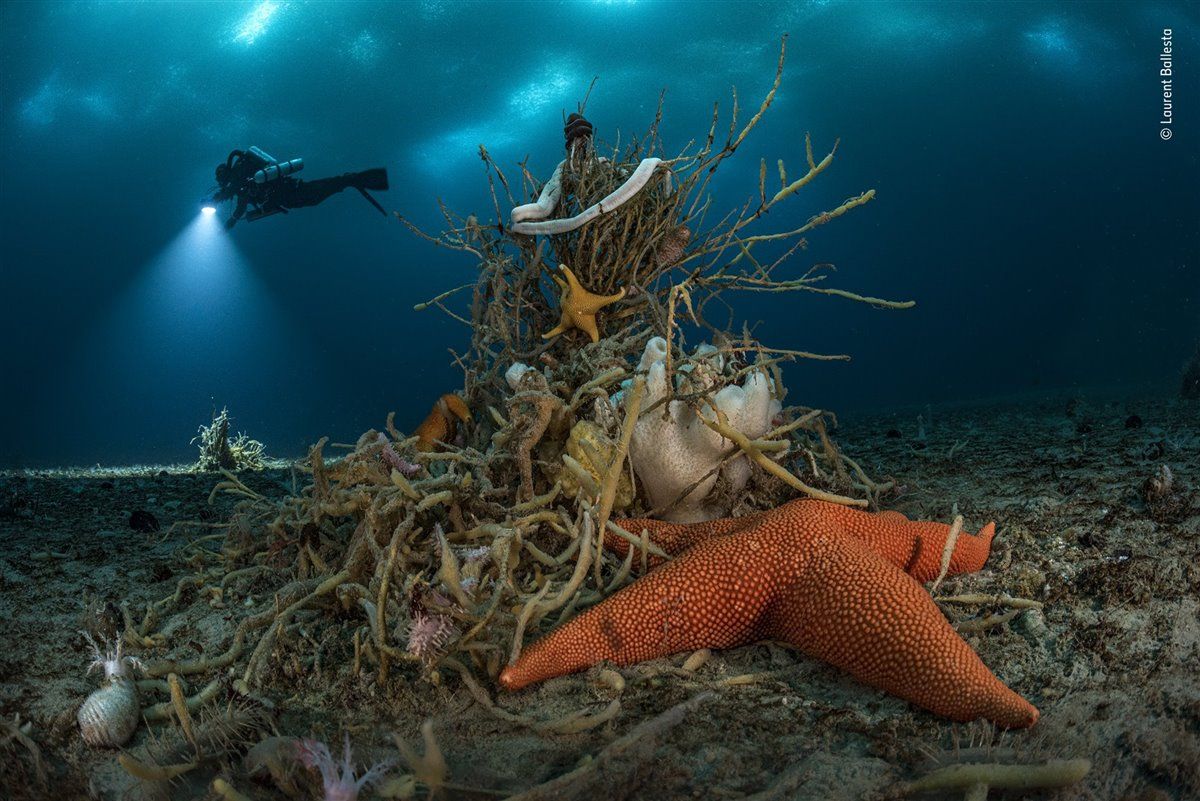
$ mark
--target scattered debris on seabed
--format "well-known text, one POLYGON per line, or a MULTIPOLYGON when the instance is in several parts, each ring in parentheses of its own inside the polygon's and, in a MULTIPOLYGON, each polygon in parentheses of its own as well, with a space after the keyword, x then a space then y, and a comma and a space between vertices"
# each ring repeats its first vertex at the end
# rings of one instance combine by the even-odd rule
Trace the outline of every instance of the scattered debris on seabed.
POLYGON ((768 112, 783 75, 782 47, 776 76, 755 114, 742 122, 738 103, 682 154, 667 157, 658 136, 663 103, 644 137, 605 147, 578 110, 566 127, 567 157, 544 185, 522 164, 512 178, 481 147, 495 219, 444 212, 445 230, 419 236, 478 261, 477 280, 425 302, 469 326, 470 349, 453 357, 464 373, 463 395, 418 436, 401 431, 393 418, 347 445, 321 440, 292 468, 261 470, 261 444, 230 435, 225 411, 200 431, 201 468, 224 473, 200 505, 197 474, 10 476, 0 488, 9 549, 0 559, 0 614, 13 621, 0 698, 0 786, 14 797, 197 798, 696 798, 884 797, 938 790, 977 800, 992 790, 1068 787, 1082 797, 1152 798, 1154 792, 1200 793, 1200 705, 1193 665, 1200 649, 1197 491, 1200 450, 1193 403, 1146 401, 1135 409, 1144 426, 1126 427, 1132 408, 1087 407, 1087 432, 1059 406, 984 412, 967 407, 842 425, 827 411, 784 403, 783 362, 847 357, 764 346, 736 321, 736 292, 811 292, 891 310, 912 306, 827 286, 828 264, 785 276, 812 231, 873 200, 868 189, 790 231, 758 234, 756 225, 830 167, 838 146, 817 159, 807 138, 800 178, 777 162, 779 189, 770 191, 765 160, 753 199, 729 213, 714 208, 707 183, 768 112), (994 518, 1001 534, 984 571, 933 583, 935 601, 1003 679, 1036 701, 1045 714, 1032 732, 997 733, 953 726, 772 643, 622 667, 606 665, 497 698, 495 677, 527 641, 621 589, 653 546, 613 523, 614 515, 733 514, 769 509, 800 494, 949 522, 961 515, 972 529, 994 518), (138 664, 127 677, 144 705, 128 751, 91 749, 78 737, 76 710, 90 691, 86 637, 117 642, 138 664), (638 423, 659 417, 703 425, 720 447, 701 449, 699 435, 674 437, 668 446, 689 449, 671 499, 651 502, 639 464, 638 423), (129 529, 130 513, 150 493, 176 495, 164 528, 129 529), (606 536, 635 543, 624 562, 603 551, 606 536), (646 390, 650 371, 665 377, 658 393, 646 390))

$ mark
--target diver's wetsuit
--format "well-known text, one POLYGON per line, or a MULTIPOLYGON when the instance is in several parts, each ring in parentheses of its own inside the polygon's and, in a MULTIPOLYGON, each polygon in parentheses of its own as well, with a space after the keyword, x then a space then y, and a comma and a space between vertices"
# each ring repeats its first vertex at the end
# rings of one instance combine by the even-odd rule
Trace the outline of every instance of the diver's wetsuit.
POLYGON ((219 200, 237 198, 236 208, 224 224, 227 229, 231 228, 244 216, 251 222, 280 212, 285 213, 290 209, 317 205, 329 197, 351 187, 355 188, 382 213, 387 213, 365 190, 381 191, 389 189, 386 168, 376 168, 306 182, 286 175, 261 184, 254 182, 254 173, 271 165, 252 151, 233 150, 229 155, 225 163, 217 168, 220 187, 215 197, 219 200))

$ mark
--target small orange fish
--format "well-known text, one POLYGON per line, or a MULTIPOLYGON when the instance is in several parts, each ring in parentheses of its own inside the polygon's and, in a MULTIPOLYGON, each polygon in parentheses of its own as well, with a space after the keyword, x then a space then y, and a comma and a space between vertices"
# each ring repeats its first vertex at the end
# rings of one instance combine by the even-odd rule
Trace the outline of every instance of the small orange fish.
POLYGON ((458 421, 470 421, 472 417, 464 401, 455 394, 444 394, 435 404, 429 414, 414 432, 419 438, 415 446, 418 451, 426 452, 434 450, 440 442, 451 442, 456 435, 458 421))

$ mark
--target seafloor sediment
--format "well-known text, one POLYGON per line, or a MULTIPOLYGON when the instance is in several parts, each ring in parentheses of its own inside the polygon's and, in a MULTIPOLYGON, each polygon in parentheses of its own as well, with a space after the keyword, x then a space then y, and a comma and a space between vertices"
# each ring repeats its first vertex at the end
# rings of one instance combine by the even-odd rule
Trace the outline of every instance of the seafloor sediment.
MULTIPOLYGON (((944 604, 957 618, 987 621, 966 638, 999 677, 1042 709, 1041 721, 1030 731, 997 733, 979 725, 954 726, 779 645, 763 644, 715 654, 695 671, 681 670, 685 655, 621 669, 624 689, 597 680, 598 669, 496 697, 510 711, 549 719, 581 710, 599 713, 620 692, 620 715, 602 726, 577 734, 547 734, 506 723, 482 707, 452 674, 439 684, 399 668, 384 688, 369 669, 355 675, 346 661, 332 660, 282 673, 271 699, 275 732, 336 742, 349 731, 360 763, 394 756, 393 733, 415 743, 427 718, 449 768, 445 798, 484 799, 519 793, 601 757, 573 781, 537 797, 622 799, 839 798, 888 797, 933 766, 967 761, 1038 762, 1059 758, 1090 758, 1091 772, 1073 788, 1027 796, 1092 799, 1180 799, 1200 797, 1200 434, 1200 410, 1193 401, 1084 395, 848 417, 837 431, 840 446, 871 474, 898 482, 884 505, 920 519, 951 520, 956 506, 969 531, 995 519, 999 536, 983 571, 946 580, 938 596, 1007 596, 1039 602, 1040 608, 1012 608, 1007 602, 944 604), (640 724, 705 690, 713 692, 675 724, 621 748, 604 749, 640 724)), ((79 632, 86 606, 126 600, 134 611, 171 594, 200 564, 196 526, 169 532, 172 521, 220 522, 230 517, 232 499, 208 494, 218 476, 168 468, 22 472, 0 475, 0 615, 4 630, 0 661, 0 713, 39 747, 46 783, 40 786, 31 756, 15 738, 5 738, 0 785, 11 797, 128 798, 143 791, 110 751, 83 744, 74 717, 79 704, 98 684, 85 673, 91 657, 79 632)), ((203 655, 221 650, 232 635, 235 605, 267 608, 272 598, 209 592, 187 594, 160 632, 174 645, 203 655)), ((293 490, 291 470, 277 467, 241 476, 246 485, 273 498, 293 490)), ((232 758, 222 772, 253 798, 286 798, 274 783, 249 778, 232 758)), ((213 769, 170 784, 170 798, 210 798, 213 769)), ((141 726, 131 746, 142 746, 159 726, 141 726)))

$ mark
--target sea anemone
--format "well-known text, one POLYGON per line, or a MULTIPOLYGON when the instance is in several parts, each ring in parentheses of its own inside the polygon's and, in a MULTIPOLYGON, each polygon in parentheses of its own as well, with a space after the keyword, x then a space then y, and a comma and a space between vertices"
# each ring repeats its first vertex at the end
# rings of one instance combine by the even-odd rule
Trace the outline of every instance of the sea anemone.
POLYGON ((432 589, 414 588, 410 602, 410 621, 406 629, 407 651, 428 666, 432 665, 441 654, 446 645, 459 633, 451 617, 441 612, 450 608, 451 602, 432 589))
POLYGON ((344 737, 343 757, 340 764, 335 762, 325 742, 310 738, 302 739, 296 743, 297 758, 309 769, 317 769, 322 776, 323 801, 357 801, 359 793, 362 789, 380 780, 393 765, 393 760, 385 760, 377 763, 360 776, 356 776, 348 732, 344 737))
POLYGON ((427 664, 432 663, 444 647, 458 633, 450 619, 441 615, 418 613, 413 618, 408 630, 407 650, 427 664))
POLYGON ((103 747, 118 747, 128 741, 137 727, 141 712, 137 691, 133 679, 133 671, 143 669, 138 659, 123 654, 121 640, 116 638, 113 650, 102 651, 90 634, 82 632, 92 649, 94 658, 88 670, 89 674, 100 667, 104 673, 105 685, 88 696, 79 709, 77 717, 83 739, 89 745, 103 747))

